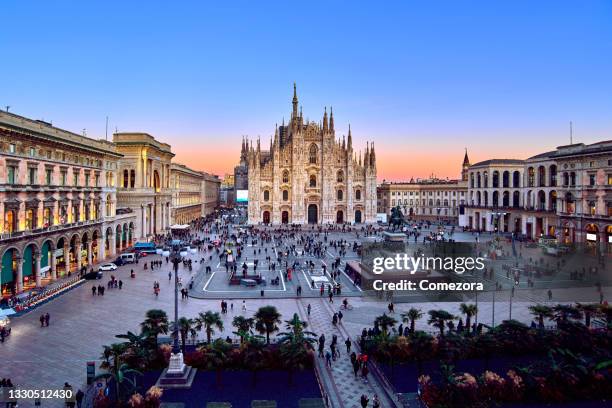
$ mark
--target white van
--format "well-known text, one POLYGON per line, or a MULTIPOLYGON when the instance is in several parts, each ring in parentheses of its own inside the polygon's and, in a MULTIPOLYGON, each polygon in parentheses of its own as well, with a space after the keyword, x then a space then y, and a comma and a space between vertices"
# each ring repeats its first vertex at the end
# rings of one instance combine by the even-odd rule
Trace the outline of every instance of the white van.
POLYGON ((124 262, 122 263, 135 263, 136 261, 136 254, 134 253, 125 253, 120 255, 120 259, 124 262))

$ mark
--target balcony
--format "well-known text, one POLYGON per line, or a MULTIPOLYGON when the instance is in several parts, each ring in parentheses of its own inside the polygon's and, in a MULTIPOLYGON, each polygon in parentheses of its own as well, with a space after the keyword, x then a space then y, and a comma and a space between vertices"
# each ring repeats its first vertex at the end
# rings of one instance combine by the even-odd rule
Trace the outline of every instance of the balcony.
POLYGON ((4 243, 18 240, 22 238, 31 238, 33 239, 42 235, 57 232, 71 230, 93 225, 102 224, 103 220, 99 219, 97 220, 88 220, 72 223, 62 224, 39 228, 29 230, 15 231, 11 233, 4 233, 0 234, 0 243, 4 243))

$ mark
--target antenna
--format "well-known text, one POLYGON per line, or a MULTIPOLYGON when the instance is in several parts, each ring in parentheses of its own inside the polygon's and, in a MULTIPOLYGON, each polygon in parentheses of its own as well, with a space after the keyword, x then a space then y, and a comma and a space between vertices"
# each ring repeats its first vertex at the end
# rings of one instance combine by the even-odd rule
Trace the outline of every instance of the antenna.
POLYGON ((108 116, 106 116, 106 120, 105 137, 106 141, 108 141, 108 116))
POLYGON ((571 120, 570 123, 570 144, 573 144, 573 124, 571 120))

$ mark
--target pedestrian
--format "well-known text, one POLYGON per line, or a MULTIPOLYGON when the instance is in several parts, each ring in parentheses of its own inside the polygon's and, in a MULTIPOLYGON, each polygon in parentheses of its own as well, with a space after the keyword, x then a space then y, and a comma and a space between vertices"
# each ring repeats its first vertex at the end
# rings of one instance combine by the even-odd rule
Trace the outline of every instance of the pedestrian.
POLYGON ((340 323, 342 322, 343 314, 341 311, 342 310, 340 310, 337 315, 338 315, 338 322, 340 323))
POLYGON ((95 296, 96 294, 96 286, 94 286, 96 285, 92 286, 92 295, 95 296))
POLYGON ((242 302, 242 311, 245 312, 246 312, 246 304, 244 299, 242 302))
POLYGON ((364 394, 363 393, 360 399, 361 406, 362 408, 366 408, 368 406, 369 402, 369 398, 364 394))
POLYGON ((331 361, 332 355, 329 350, 325 353, 326 364, 330 369, 331 367, 331 361))
POLYGON ((351 338, 347 338, 345 341, 345 343, 347 354, 351 353, 350 352, 351 347, 352 343, 350 339, 351 338))
POLYGON ((307 306, 307 315, 310 316, 311 311, 311 307, 310 302, 307 306))
POLYGON ((81 408, 82 406, 82 402, 84 398, 85 395, 81 389, 79 389, 76 394, 75 397, 77 408, 81 408))
POLYGON ((353 366, 354 376, 356 379, 360 368, 360 364, 358 360, 355 360, 352 364, 353 366))
POLYGON ((170 272, 172 271, 168 272, 169 282, 171 280, 172 276, 172 272, 170 272))
POLYGON ((44 328, 45 322, 45 318, 44 314, 41 314, 39 320, 42 328, 43 326, 44 328))
POLYGON ((47 326, 48 328, 49 324, 50 316, 48 312, 47 312, 44 317, 45 326, 47 326))
POLYGON ((373 405, 373 408, 380 408, 380 402, 378 398, 377 394, 375 394, 372 401, 373 405))
POLYGON ((122 289, 123 283, 121 279, 120 281, 119 279, 118 284, 119 289, 122 289))
POLYGON ((366 362, 364 360, 361 370, 362 376, 364 383, 366 383, 368 382, 367 377, 369 370, 366 362))

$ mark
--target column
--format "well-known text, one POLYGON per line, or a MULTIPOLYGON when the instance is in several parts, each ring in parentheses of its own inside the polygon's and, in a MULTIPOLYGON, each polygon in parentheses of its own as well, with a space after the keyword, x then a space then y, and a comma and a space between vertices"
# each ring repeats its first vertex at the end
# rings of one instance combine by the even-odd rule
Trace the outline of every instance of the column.
POLYGON ((65 269, 65 273, 67 273, 71 271, 71 265, 70 261, 69 252, 70 248, 68 243, 64 247, 64 255, 65 269))
POLYGON ((55 251, 52 251, 51 260, 51 280, 53 281, 57 280, 57 276, 56 259, 55 251))
POLYGON ((82 265, 82 258, 81 254, 82 250, 82 244, 81 242, 77 242, 76 245, 77 250, 75 256, 76 254, 77 268, 77 272, 80 272, 82 265))
POLYGON ((92 257, 93 246, 93 242, 91 241, 89 241, 87 245, 88 246, 87 251, 88 251, 87 256, 87 263, 90 268, 92 266, 92 262, 93 256, 92 257))
POLYGON ((166 228, 169 228, 171 224, 171 213, 169 203, 166 203, 166 218, 167 216, 166 223, 166 228))
POLYGON ((103 236, 100 240, 100 237, 97 241, 98 255, 98 261, 100 262, 105 259, 105 245, 106 241, 105 236, 104 234, 103 236))
POLYGON ((145 238, 147 234, 146 215, 147 215, 145 206, 143 206, 141 207, 142 211, 141 210, 142 215, 141 228, 141 232, 140 236, 141 238, 145 238))
POLYGON ((34 254, 35 260, 35 272, 34 270, 35 276, 36 286, 40 288, 42 284, 41 277, 41 255, 40 253, 36 253, 34 254))
POLYGON ((116 255, 116 234, 117 233, 113 232, 110 237, 110 252, 113 257, 116 255))
POLYGON ((16 258, 17 268, 17 279, 15 287, 16 287, 16 292, 18 293, 22 292, 23 288, 23 260, 20 256, 16 258))

